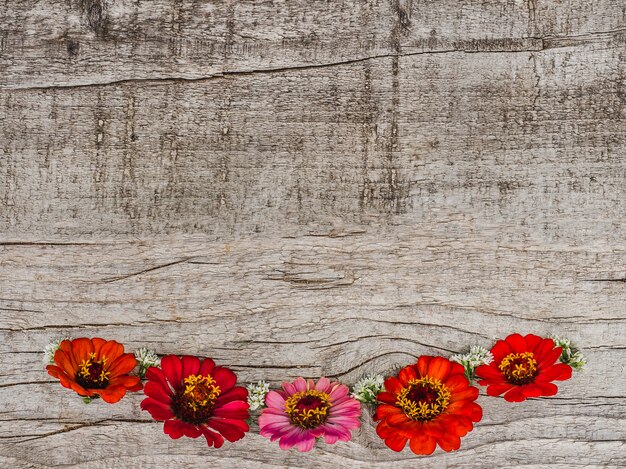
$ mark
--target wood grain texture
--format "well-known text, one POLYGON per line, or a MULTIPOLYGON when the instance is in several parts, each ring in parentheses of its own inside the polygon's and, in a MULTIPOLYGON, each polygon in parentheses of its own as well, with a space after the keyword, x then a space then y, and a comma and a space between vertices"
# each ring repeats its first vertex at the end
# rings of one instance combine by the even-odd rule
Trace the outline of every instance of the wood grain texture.
POLYGON ((0 4, 0 461, 2 467, 138 468, 143 467, 475 467, 622 467, 626 465, 626 124, 626 6, 622 0, 442 0, 336 1, 80 0, 6 1, 0 4), (426 353, 449 355, 476 343, 485 346, 513 331, 567 335, 587 350, 589 370, 560 385, 560 395, 513 405, 481 395, 485 417, 464 440, 460 451, 421 458, 385 449, 368 414, 352 442, 318 447, 309 455, 283 451, 259 436, 256 425, 243 441, 215 451, 198 440, 170 440, 138 405, 142 396, 134 395, 113 406, 81 403, 44 373, 40 352, 49 341, 60 336, 100 336, 123 341, 128 348, 153 347, 161 353, 196 353, 236 369, 244 382, 328 375, 351 384, 367 372, 388 372, 426 353))

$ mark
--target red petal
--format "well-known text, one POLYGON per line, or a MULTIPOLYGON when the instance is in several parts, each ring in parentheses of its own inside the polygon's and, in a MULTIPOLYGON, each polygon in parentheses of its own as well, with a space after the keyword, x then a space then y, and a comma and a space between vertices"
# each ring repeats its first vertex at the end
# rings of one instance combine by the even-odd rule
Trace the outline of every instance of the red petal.
POLYGON ((174 414, 170 407, 154 399, 150 398, 145 398, 140 405, 141 409, 149 412, 153 419, 160 421, 162 421, 174 418, 174 414))
POLYGON ((179 420, 166 420, 164 424, 164 433, 169 435, 173 439, 178 439, 184 435, 184 429, 185 423, 179 420))
POLYGON ((55 352, 54 359, 55 363, 61 367, 69 376, 74 376, 78 370, 73 365, 67 353, 60 349, 55 352))
POLYGON ((121 375, 114 378, 110 381, 109 385, 120 385, 126 387, 129 391, 131 388, 135 388, 139 385, 138 389, 142 389, 141 381, 138 376, 125 375, 121 375))
POLYGON ((102 399, 106 402, 112 404, 117 402, 123 398, 126 392, 126 388, 123 386, 109 386, 105 389, 91 390, 94 394, 99 394, 102 399))
POLYGON ((172 397, 174 394, 171 389, 162 370, 158 368, 154 367, 149 367, 145 375, 146 379, 154 382, 160 385, 165 393, 172 397))
POLYGON ((504 380, 502 372, 494 365, 481 365, 475 369, 475 373, 477 377, 482 378, 488 380, 495 380, 500 381, 504 380))
POLYGON ((571 378, 572 374, 572 368, 566 364, 560 363, 549 367, 543 371, 535 378, 535 382, 542 383, 549 382, 555 380, 566 380, 571 378))
POLYGON ((443 434, 441 438, 438 438, 437 442, 442 449, 447 452, 459 449, 461 442, 459 436, 454 433, 449 432, 443 434))
POLYGON ((103 343, 99 350, 98 360, 106 357, 107 361, 106 364, 110 365, 118 358, 123 354, 124 350, 123 345, 115 341, 111 341, 103 343))
POLYGON ((466 377, 462 374, 456 374, 450 376, 444 383, 447 388, 452 392, 459 392, 464 390, 468 388, 469 382, 466 377))
POLYGON ((227 419, 211 419, 206 425, 216 430, 229 441, 232 442, 239 440, 245 436, 245 432, 249 430, 248 424, 241 420, 227 419))
POLYGON ((240 387, 235 387, 227 392, 221 394, 216 401, 215 405, 222 405, 232 401, 238 401, 236 400, 246 401, 248 396, 248 392, 246 388, 240 387))
POLYGON ((89 354, 94 352, 93 344, 90 339, 86 338, 80 338, 72 340, 72 351, 76 360, 79 363, 89 358, 89 354))
POLYGON ((503 358, 511 353, 511 349, 508 343, 504 340, 500 340, 492 347, 491 351, 494 358, 494 366, 499 365, 503 358))
POLYGON ((242 401, 233 401, 223 405, 219 407, 216 406, 213 411, 213 415, 216 417, 232 419, 244 420, 248 419, 249 415, 249 403, 242 401))
POLYGON ((420 377, 423 377, 427 375, 428 366, 430 362, 433 357, 425 355, 423 355, 418 358, 418 361, 416 365, 417 372, 419 373, 420 377))
POLYGON ((509 383, 505 383, 503 384, 497 384, 489 385, 487 389, 487 394, 490 396, 498 396, 514 387, 515 386, 509 383))
POLYGON ((199 370, 199 375, 206 376, 211 375, 215 367, 215 363, 212 359, 208 358, 205 358, 202 362, 202 363, 199 370))
POLYGON ((137 363, 136 359, 134 355, 129 353, 130 354, 125 354, 116 359, 109 367, 108 370, 112 376, 122 375, 128 373, 133 370, 137 363))
POLYGON ((398 433, 394 433, 385 439, 385 443, 388 447, 394 451, 399 452, 405 447, 408 440, 407 438, 398 433))
POLYGON ((399 371, 398 378, 400 382, 404 387, 408 386, 409 382, 417 377, 416 373, 412 366, 408 366, 399 371))
POLYGON ((451 394, 450 402, 453 403, 462 400, 468 400, 473 401, 477 399, 479 392, 477 388, 473 387, 469 387, 461 391, 456 391, 451 394))
POLYGON ((171 403, 171 399, 172 395, 170 394, 164 389, 162 384, 156 381, 148 381, 144 388, 144 394, 158 401, 168 405, 171 403))
POLYGON ((539 370, 542 370, 550 366, 555 364, 555 363, 562 354, 562 347, 557 347, 545 353, 541 359, 537 359, 538 365, 539 370))
POLYGON ((217 383, 220 387, 221 392, 226 392, 233 388, 236 383, 237 378, 234 372, 227 368, 221 367, 216 367, 212 375, 217 383))
POLYGON ((554 344, 553 340, 549 338, 544 338, 540 343, 535 349, 534 356, 535 354, 535 358, 538 362, 542 362, 548 353, 554 349, 554 344))
POLYGON ((558 387, 555 384, 551 383, 536 383, 537 385, 541 387, 541 395, 544 396, 551 396, 556 395, 558 391, 558 387))
POLYGON ((410 449, 416 454, 428 455, 433 453, 436 447, 436 440, 432 436, 425 434, 418 435, 411 438, 410 443, 410 449))
POLYGON ((400 427, 404 424, 410 421, 410 419, 402 412, 398 413, 391 413, 386 416, 386 423, 391 427, 400 427))
POLYGON ((206 439, 208 446, 214 446, 215 448, 219 448, 223 445, 224 441, 223 437, 217 433, 210 430, 204 425, 199 427, 206 439))
POLYGON ((532 334, 527 334, 525 337, 527 347, 527 351, 534 352, 536 349, 540 344, 542 340, 542 338, 536 335, 532 334))
POLYGON ((377 407, 375 415, 376 415, 377 419, 382 419, 387 417, 391 415, 399 414, 403 414, 402 410, 397 407, 390 405, 382 404, 377 407))
POLYGON ((393 376, 387 378, 384 383, 385 389, 389 392, 395 394, 399 393, 402 389, 403 388, 402 384, 399 379, 393 376))
POLYGON ((178 389, 182 384, 182 363, 179 357, 175 355, 169 355, 162 358, 161 363, 161 368, 168 381, 174 389, 178 389))
POLYGON ((447 379, 452 368, 451 363, 448 359, 441 357, 434 357, 429 364, 427 373, 430 377, 444 381, 447 379))
POLYGON ((509 402, 521 402, 527 399, 526 398, 526 397, 522 391, 521 392, 520 386, 515 386, 504 395, 504 399, 509 402))
POLYGON ((186 355, 182 357, 182 376, 183 380, 191 375, 197 375, 200 368, 200 361, 198 357, 186 355))
POLYGON ((380 402, 382 402, 391 405, 395 405, 397 399, 395 394, 393 394, 389 392, 380 392, 376 397, 376 399, 380 402))
POLYGON ((527 351, 527 345, 525 339, 519 333, 515 333, 508 336, 505 340, 508 344, 512 352, 517 353, 522 353, 527 351))

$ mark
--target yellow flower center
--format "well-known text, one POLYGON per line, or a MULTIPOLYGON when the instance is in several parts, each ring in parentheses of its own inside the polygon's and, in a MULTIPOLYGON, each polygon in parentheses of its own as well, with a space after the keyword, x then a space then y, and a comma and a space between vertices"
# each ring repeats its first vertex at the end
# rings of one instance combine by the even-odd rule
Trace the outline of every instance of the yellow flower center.
POLYGON ((184 387, 181 388, 172 399, 172 407, 176 416, 183 421, 197 425, 207 422, 210 416, 215 402, 221 393, 220 387, 216 385, 216 382, 212 376, 208 375, 190 375, 183 380, 184 387))
POLYGON ((426 376, 422 378, 410 380, 407 387, 404 387, 397 395, 397 404, 410 419, 420 421, 428 421, 445 411, 449 404, 451 394, 447 387, 437 379, 426 376))
POLYGON ((90 353, 87 359, 84 360, 80 363, 78 371, 76 375, 76 382, 83 387, 87 389, 103 389, 108 385, 109 381, 110 372, 105 370, 107 359, 105 355, 98 361, 96 361, 96 353, 90 353))
POLYGON ((500 363, 498 367, 500 371, 502 371, 507 380, 512 384, 521 385, 532 382, 538 373, 537 362, 532 352, 525 352, 521 353, 512 353, 506 356, 500 363))
POLYGON ((331 404, 332 400, 328 394, 315 390, 307 390, 309 391, 299 392, 294 394, 287 399, 285 403, 285 409, 290 418, 291 423, 302 428, 307 429, 314 428, 326 422, 331 404))

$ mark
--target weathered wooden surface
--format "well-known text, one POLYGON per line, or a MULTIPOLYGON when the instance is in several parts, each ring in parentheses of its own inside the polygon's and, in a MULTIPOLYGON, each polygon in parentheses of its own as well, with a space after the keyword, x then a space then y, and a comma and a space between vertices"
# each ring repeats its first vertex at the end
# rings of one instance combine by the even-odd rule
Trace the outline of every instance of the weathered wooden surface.
POLYGON ((621 467, 626 465, 626 332, 626 98, 626 6, 622 0, 331 1, 227 1, 14 0, 0 4, 0 463, 7 467, 391 467, 539 467, 621 467), (475 343, 486 345, 513 331, 569 335, 588 351, 590 370, 561 385, 558 397, 510 405, 499 399, 480 397, 486 415, 457 452, 422 458, 386 450, 368 419, 352 442, 317 448, 307 455, 281 451, 254 431, 241 442, 216 451, 197 440, 171 440, 138 407, 140 394, 113 406, 81 404, 42 371, 40 349, 58 336, 100 336, 124 341, 128 347, 151 346, 163 353, 198 353, 237 369, 243 381, 329 375, 351 384, 366 372, 387 371, 424 353, 449 355, 475 343))

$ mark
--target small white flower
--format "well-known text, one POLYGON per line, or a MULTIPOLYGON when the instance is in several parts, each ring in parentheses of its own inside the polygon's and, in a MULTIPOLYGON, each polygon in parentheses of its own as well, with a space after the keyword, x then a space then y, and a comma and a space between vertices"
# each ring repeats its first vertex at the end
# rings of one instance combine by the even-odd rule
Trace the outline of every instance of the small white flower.
POLYGON ((480 346, 474 345, 470 347, 469 353, 465 354, 456 354, 450 357, 451 361, 461 364, 465 369, 465 375, 471 383, 475 378, 475 371, 478 366, 490 364, 493 360, 493 356, 490 351, 480 346))
POLYGON ((139 371, 138 373, 140 377, 143 377, 148 369, 152 366, 156 367, 160 366, 161 360, 153 350, 143 347, 135 351, 135 356, 139 365, 139 371))
POLYGON ((351 396, 361 402, 368 403, 375 403, 377 394, 384 390, 384 377, 380 375, 371 374, 364 377, 355 383, 351 396))
POLYGON ((255 384, 248 384, 246 387, 248 391, 248 403, 252 411, 265 406, 265 395, 269 392, 270 388, 270 384, 264 381, 260 381, 255 384))
POLYGON ((569 339, 565 338, 561 338, 557 335, 551 334, 549 337, 553 340, 556 346, 562 348, 562 352, 559 361, 568 365, 577 370, 582 370, 585 368, 587 361, 580 350, 575 347, 569 339))
POLYGON ((65 338, 60 338, 48 344, 44 349, 43 354, 44 354, 43 361, 46 365, 50 364, 54 364, 54 356, 56 352, 60 347, 61 342, 64 340, 72 340, 68 337, 63 337, 65 338))

